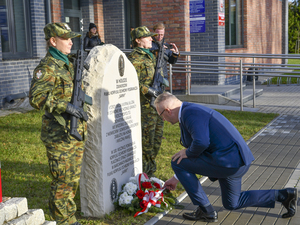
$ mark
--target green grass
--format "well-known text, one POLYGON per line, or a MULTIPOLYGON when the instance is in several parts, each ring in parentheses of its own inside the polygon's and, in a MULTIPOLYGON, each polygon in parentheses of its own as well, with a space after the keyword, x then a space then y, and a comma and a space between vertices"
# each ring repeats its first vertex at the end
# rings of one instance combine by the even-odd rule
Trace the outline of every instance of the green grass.
MULTIPOLYGON (((28 201, 28 207, 31 209, 43 209, 47 220, 49 220, 48 203, 48 197, 50 182, 51 181, 48 166, 45 148, 40 139, 41 117, 43 112, 34 110, 27 113, 21 114, 12 114, 5 117, 0 117, 0 157, 2 169, 2 182, 3 196, 12 197, 26 197, 28 201)), ((161 149, 157 159, 158 170, 156 176, 162 180, 166 180, 174 175, 170 165, 172 155, 183 148, 179 143, 180 131, 178 125, 171 125, 165 122, 164 135, 165 139, 163 139, 161 149)), ((277 114, 269 114, 233 111, 219 111, 233 123, 243 136, 246 141, 261 129, 277 116, 277 114)), ((80 215, 80 193, 78 192, 75 198, 78 208, 77 216, 82 224, 92 224, 96 225, 107 224, 138 224, 143 224, 156 214, 152 213, 144 214, 136 218, 124 211, 115 211, 101 219, 91 218, 82 218, 80 215)), ((184 190, 180 183, 173 193, 175 197, 179 196, 184 190)))
MULTIPOLYGON (((288 59, 288 64, 293 64, 300 65, 300 59, 288 59)), ((279 83, 283 84, 287 84, 287 78, 285 77, 281 77, 281 82, 279 83)), ((271 84, 277 84, 277 77, 273 77, 271 80, 271 84)), ((297 78, 291 78, 290 83, 293 84, 297 84, 297 78)), ((298 74, 284 73, 284 75, 296 75, 298 74)), ((300 70, 293 70, 293 72, 299 71, 299 74, 297 75, 300 75, 300 70)), ((292 67, 294 66, 290 66, 288 67, 292 67)))

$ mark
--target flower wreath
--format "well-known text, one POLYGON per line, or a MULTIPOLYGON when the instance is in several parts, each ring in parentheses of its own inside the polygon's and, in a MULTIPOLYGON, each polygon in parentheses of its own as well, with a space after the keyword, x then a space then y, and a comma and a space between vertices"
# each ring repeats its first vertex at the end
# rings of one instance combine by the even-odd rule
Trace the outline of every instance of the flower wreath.
POLYGON ((124 208, 130 211, 135 213, 134 216, 135 217, 144 213, 151 212, 156 212, 154 213, 162 212, 166 210, 171 208, 175 204, 176 200, 172 195, 169 190, 163 189, 164 183, 163 181, 159 179, 154 177, 148 178, 147 174, 141 173, 133 177, 130 178, 128 183, 124 184, 121 192, 119 192, 117 201, 114 204, 118 207, 124 208))

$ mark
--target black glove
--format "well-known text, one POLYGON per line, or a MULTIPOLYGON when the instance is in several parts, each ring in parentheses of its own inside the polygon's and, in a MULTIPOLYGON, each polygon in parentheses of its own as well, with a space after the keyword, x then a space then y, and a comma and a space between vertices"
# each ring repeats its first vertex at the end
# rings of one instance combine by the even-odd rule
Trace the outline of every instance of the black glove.
POLYGON ((153 88, 149 87, 148 90, 148 94, 153 97, 157 98, 159 94, 161 94, 159 91, 153 88))
POLYGON ((66 110, 66 112, 78 118, 81 118, 86 121, 88 120, 88 116, 86 112, 82 111, 84 110, 80 108, 75 106, 70 103, 68 103, 66 110))

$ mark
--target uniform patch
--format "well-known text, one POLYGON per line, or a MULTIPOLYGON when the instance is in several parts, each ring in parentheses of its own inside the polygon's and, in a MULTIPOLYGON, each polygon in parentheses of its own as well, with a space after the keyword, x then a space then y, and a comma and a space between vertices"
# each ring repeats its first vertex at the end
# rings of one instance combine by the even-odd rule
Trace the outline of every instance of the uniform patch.
POLYGON ((38 72, 37 71, 35 75, 37 79, 41 79, 39 78, 43 75, 41 71, 40 69, 38 72))
POLYGON ((71 30, 71 28, 67 25, 69 24, 64 24, 64 25, 67 30, 71 30))

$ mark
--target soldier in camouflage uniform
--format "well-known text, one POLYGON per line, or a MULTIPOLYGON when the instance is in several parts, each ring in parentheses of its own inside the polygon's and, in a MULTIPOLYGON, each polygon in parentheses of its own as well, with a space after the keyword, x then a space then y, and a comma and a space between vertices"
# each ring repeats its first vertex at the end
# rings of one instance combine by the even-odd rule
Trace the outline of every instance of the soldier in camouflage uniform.
MULTIPOLYGON (((169 47, 164 50, 164 59, 162 62, 162 67, 165 79, 168 80, 168 72, 167 63, 171 64, 175 64, 180 54, 178 49, 175 43, 171 43, 169 44, 165 42, 166 43, 163 43, 165 47, 169 47)), ((155 24, 153 28, 154 32, 158 34, 158 36, 154 38, 153 42, 152 43, 152 48, 149 50, 154 53, 158 52, 159 48, 159 47, 162 43, 165 33, 165 28, 164 24, 160 22, 160 23, 155 24)))
POLYGON ((156 58, 149 50, 152 46, 152 36, 158 35, 150 32, 147 27, 143 26, 144 27, 138 27, 131 31, 131 38, 133 42, 134 50, 127 56, 136 69, 139 81, 140 91, 141 116, 142 136, 142 148, 143 168, 143 172, 147 173, 149 177, 153 176, 153 175, 156 170, 156 164, 155 159, 161 146, 161 142, 163 133, 163 127, 164 123, 161 117, 157 114, 156 109, 150 106, 151 97, 158 97, 159 91, 151 87, 153 83, 154 76, 156 63, 156 58))
POLYGON ((52 177, 50 192, 49 206, 51 218, 57 221, 57 224, 68 224, 79 225, 75 218, 76 206, 74 199, 79 183, 82 158, 84 150, 84 141, 76 141, 69 133, 70 124, 69 119, 70 115, 78 117, 78 131, 85 141, 87 128, 85 121, 83 119, 87 116, 85 111, 75 106, 70 103, 73 91, 74 68, 68 55, 71 52, 72 42, 71 38, 80 37, 80 34, 72 32, 68 25, 64 23, 52 23, 46 25, 44 30, 48 51, 46 55, 35 69, 33 73, 29 96, 31 105, 36 109, 45 110, 45 114, 42 118, 41 139, 46 147, 49 166, 52 177))

